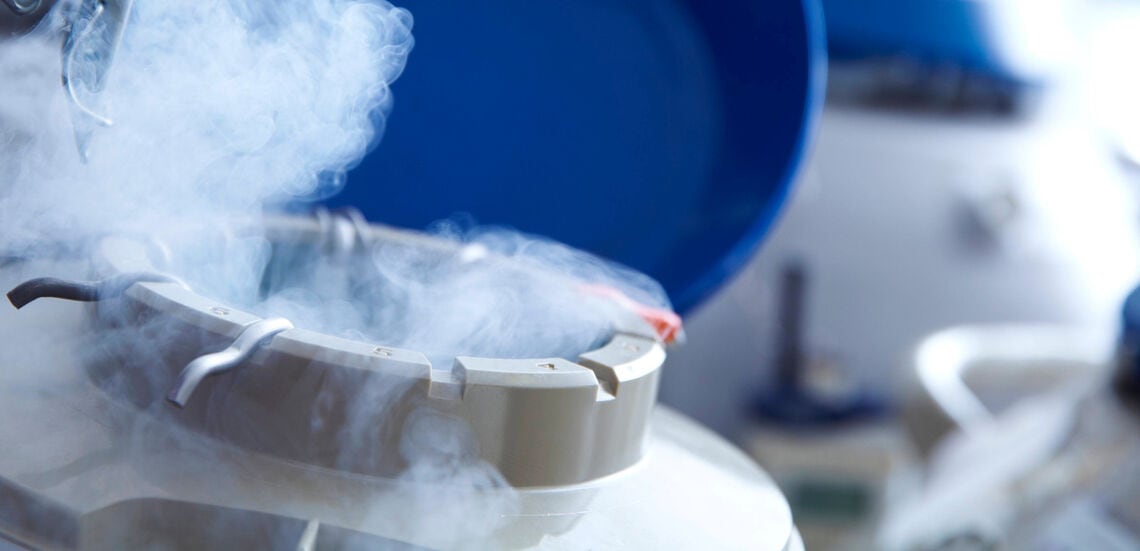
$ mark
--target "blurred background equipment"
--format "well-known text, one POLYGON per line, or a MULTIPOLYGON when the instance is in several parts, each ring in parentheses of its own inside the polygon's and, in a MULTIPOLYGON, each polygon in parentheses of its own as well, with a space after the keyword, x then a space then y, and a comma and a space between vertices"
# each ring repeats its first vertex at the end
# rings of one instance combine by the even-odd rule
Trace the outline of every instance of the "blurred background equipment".
MULTIPOLYGON (((936 494, 928 486, 939 441, 966 429, 917 396, 912 352, 926 337, 951 327, 980 326, 955 332, 953 354, 992 357, 969 361, 967 384, 985 405, 983 418, 1001 418, 1010 404, 1050 391, 1062 381, 1099 390, 1121 300, 1140 277, 1140 234, 1134 162, 1127 146, 1134 101, 1122 100, 1137 78, 1125 61, 1140 34, 1136 2, 1068 1, 1047 2, 949 1, 866 2, 825 0, 829 58, 827 102, 808 164, 770 240, 726 288, 686 318, 688 344, 669 357, 661 398, 741 442, 783 486, 809 549, 881 548, 925 549, 956 545, 1033 547, 1019 535, 1030 518, 1007 503, 1008 524, 952 541, 892 536, 930 524, 936 513, 923 518, 899 516, 936 494), (799 368, 789 388, 789 364, 799 368), (1043 324, 1061 329, 1029 331, 1043 324)), ((1053 421, 1003 420, 1002 430, 1047 431, 1035 451, 1025 447, 1023 465, 1045 460, 1064 442, 1072 395, 1033 408, 1053 421)), ((962 477, 944 486, 998 489, 1001 478, 974 478, 969 454, 950 455, 943 462, 960 464, 962 477)), ((1088 422, 1116 435, 1130 425, 1127 418, 1104 415, 1088 422)), ((1097 390, 1100 400, 1115 403, 1107 391, 1097 390)))
POLYGON ((1134 549, 1140 546, 1140 516, 1136 515, 1140 480, 1136 475, 1140 460, 1140 413, 1134 388, 1137 378, 1134 347, 1135 295, 1125 304, 1122 334, 1116 346, 1104 333, 1075 326, 1017 324, 958 327, 934 334, 921 341, 911 364, 914 380, 902 415, 914 442, 927 459, 923 480, 890 507, 875 544, 883 549, 949 549, 969 542, 970 548, 1049 549, 1134 549))

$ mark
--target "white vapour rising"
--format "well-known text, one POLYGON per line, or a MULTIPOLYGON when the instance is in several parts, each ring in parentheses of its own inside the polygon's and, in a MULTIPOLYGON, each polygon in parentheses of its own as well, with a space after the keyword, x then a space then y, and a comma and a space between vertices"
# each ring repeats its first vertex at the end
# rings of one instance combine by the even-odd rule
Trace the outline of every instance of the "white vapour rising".
MULTIPOLYGON (((265 206, 338 186, 344 170, 357 162, 375 140, 391 102, 388 84, 400 74, 412 44, 409 13, 381 2, 339 0, 264 2, 253 0, 209 0, 196 2, 137 2, 97 109, 105 110, 115 125, 96 129, 85 164, 77 154, 67 102, 59 85, 58 29, 43 29, 38 37, 1 44, 0 69, 8 92, 0 107, 0 222, 8 255, 52 241, 67 241, 117 232, 159 237, 178 251, 179 276, 194 283, 197 291, 270 315, 290 316, 299 326, 420 349, 443 361, 454 355, 529 356, 575 356, 605 334, 608 314, 563 284, 489 266, 456 262, 425 268, 421 253, 377 253, 376 268, 389 284, 366 295, 346 295, 317 277, 262 297, 259 274, 271 251, 260 237, 235 238, 218 230, 231 220, 258 214, 265 206)), ((652 280, 559 245, 506 232, 463 232, 444 226, 443 237, 482 243, 492 250, 523 259, 528 265, 618 287, 652 305, 667 305, 664 294, 652 280)), ((357 185, 408 185, 400 182, 353 182, 357 185)))
POLYGON ((379 243, 360 264, 319 263, 312 254, 303 254, 268 270, 279 275, 272 287, 277 291, 251 308, 265 315, 283 315, 301 326, 322 328, 327 333, 422 351, 439 367, 447 368, 455 356, 528 358, 563 357, 573 360, 581 353, 597 347, 610 336, 612 321, 624 312, 609 299, 592 295, 581 288, 581 282, 618 289, 641 303, 659 306, 668 303, 660 286, 649 277, 562 244, 497 227, 466 228, 454 219, 436 224, 432 234, 458 244, 451 250, 379 243))
POLYGON ((189 2, 136 2, 101 104, 115 124, 98 130, 90 146, 90 160, 84 164, 78 157, 60 81, 58 29, 41 29, 37 35, 3 44, 0 66, 6 97, 0 104, 0 141, 5 145, 0 162, 0 214, 8 246, 115 231, 156 232, 199 231, 237 214, 256 213, 263 205, 315 191, 328 177, 360 160, 375 136, 385 108, 390 104, 389 83, 399 75, 412 45, 410 13, 381 1, 295 0, 267 3, 254 0, 205 0, 189 2))
MULTIPOLYGON (((378 247, 364 266, 367 284, 351 288, 336 285, 361 265, 313 267, 265 295, 260 286, 271 253, 260 236, 236 238, 219 229, 234 219, 256 217, 263 209, 296 197, 332 191, 343 182, 338 176, 359 160, 378 136, 391 101, 388 85, 400 74, 412 46, 410 14, 381 0, 181 0, 136 2, 99 106, 115 121, 113 127, 96 129, 85 164, 77 153, 69 107, 59 83, 60 19, 19 40, 0 41, 0 188, 0 255, 31 256, 51 242, 76 243, 114 232, 154 236, 172 246, 177 274, 205 296, 223 297, 267 315, 285 316, 300 326, 421 350, 440 362, 458 354, 527 357, 577 354, 605 336, 612 310, 584 297, 561 278, 546 278, 545 271, 620 288, 643 303, 668 305, 661 288, 649 278, 563 246, 500 230, 462 230, 453 224, 440 225, 435 234, 513 257, 509 266, 470 259, 471 246, 444 257, 406 248, 378 247)), ((440 420, 409 427, 401 449, 412 465, 404 477, 418 482, 443 480, 477 490, 502 487, 501 476, 487 469, 457 437, 440 438, 440 420)), ((451 496, 448 503, 420 494, 410 496, 406 515, 434 507, 437 515, 466 519, 452 534, 435 534, 447 545, 489 529, 510 502, 491 507, 451 496)), ((370 446, 367 417, 359 434, 346 435, 345 451, 366 453, 370 446)), ((383 399, 386 389, 365 389, 359 399, 383 399)), ((414 182, 353 182, 357 185, 410 185, 414 182)))

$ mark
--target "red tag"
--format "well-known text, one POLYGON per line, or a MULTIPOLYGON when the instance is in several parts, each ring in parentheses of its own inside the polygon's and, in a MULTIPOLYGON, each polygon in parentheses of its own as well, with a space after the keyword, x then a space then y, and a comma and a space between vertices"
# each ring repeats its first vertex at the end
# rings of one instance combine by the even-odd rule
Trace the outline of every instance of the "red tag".
POLYGON ((659 339, 667 344, 673 344, 682 334, 682 320, 680 316, 670 310, 648 306, 633 300, 617 289, 605 285, 589 284, 581 287, 585 292, 608 298, 623 307, 635 313, 653 327, 659 339))

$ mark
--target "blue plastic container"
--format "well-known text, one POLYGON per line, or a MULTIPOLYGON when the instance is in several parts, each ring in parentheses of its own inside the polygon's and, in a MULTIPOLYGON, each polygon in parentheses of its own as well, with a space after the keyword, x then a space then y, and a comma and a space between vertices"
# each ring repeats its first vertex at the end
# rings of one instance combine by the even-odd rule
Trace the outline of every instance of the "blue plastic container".
POLYGON ((821 102, 825 59, 821 18, 815 1, 662 1, 581 0, 575 1, 404 2, 414 15, 416 44, 404 74, 393 86, 395 105, 380 146, 350 173, 346 189, 327 203, 358 206, 370 220, 417 229, 463 212, 477 221, 547 236, 639 269, 659 279, 681 313, 694 307, 741 267, 769 229, 795 175, 821 102))

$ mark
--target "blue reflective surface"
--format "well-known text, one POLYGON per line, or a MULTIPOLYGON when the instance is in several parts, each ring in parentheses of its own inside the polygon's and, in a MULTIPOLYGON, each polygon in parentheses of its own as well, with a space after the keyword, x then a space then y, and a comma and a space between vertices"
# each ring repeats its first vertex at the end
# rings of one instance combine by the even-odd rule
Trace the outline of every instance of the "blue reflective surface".
POLYGON ((414 13, 416 43, 406 70, 393 87, 395 101, 381 145, 350 173, 346 189, 327 203, 358 206, 370 220, 417 229, 459 213, 469 213, 480 223, 502 225, 554 238, 642 270, 662 282, 680 312, 692 308, 742 266, 771 225, 799 163, 805 140, 821 101, 824 54, 818 8, 813 1, 645 1, 622 0, 441 2, 422 0, 402 4, 414 13))

